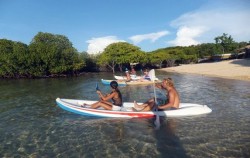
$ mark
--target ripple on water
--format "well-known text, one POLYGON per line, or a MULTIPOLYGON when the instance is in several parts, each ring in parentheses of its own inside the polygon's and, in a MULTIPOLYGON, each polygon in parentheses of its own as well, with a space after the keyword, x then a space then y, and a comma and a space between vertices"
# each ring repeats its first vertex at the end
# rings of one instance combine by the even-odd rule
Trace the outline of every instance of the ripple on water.
MULTIPOLYGON (((56 106, 55 101, 56 97, 67 98, 83 98, 97 100, 98 96, 95 93, 95 83, 99 82, 99 88, 104 92, 110 92, 110 87, 100 84, 100 78, 109 78, 112 74, 101 73, 97 74, 87 74, 83 76, 75 78, 31 80, 21 80, 1 81, 2 89, 6 92, 1 96, 0 105, 0 157, 250 157, 250 128, 250 108, 249 104, 250 100, 250 83, 241 81, 229 80, 192 75, 185 75, 160 72, 156 72, 158 77, 161 79, 167 76, 173 78, 181 97, 182 102, 188 102, 208 105, 213 111, 212 113, 205 115, 193 117, 177 118, 161 118, 161 125, 159 130, 156 130, 152 119, 96 119, 89 117, 85 117, 65 111, 56 106)), ((119 87, 122 93, 125 101, 137 101, 142 102, 154 96, 153 86, 140 86, 128 87, 119 87)), ((166 92, 157 91, 157 96, 163 96, 166 92)))

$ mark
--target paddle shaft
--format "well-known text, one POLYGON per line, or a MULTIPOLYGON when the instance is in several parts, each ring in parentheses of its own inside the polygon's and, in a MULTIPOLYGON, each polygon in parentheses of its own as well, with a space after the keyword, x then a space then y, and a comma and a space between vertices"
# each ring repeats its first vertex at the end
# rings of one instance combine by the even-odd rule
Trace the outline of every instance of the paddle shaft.
POLYGON ((154 122, 157 130, 158 129, 160 128, 160 117, 158 113, 158 105, 156 96, 155 83, 155 73, 154 69, 150 71, 152 71, 153 72, 148 74, 153 75, 149 78, 152 80, 153 80, 154 95, 155 101, 155 106, 156 116, 156 120, 154 122))

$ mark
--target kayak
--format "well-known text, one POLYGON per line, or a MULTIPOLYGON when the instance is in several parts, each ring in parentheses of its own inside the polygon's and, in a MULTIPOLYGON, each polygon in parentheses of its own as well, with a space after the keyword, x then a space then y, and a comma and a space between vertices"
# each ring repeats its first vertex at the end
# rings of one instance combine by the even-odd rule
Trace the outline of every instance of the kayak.
MULTIPOLYGON (((82 105, 87 104, 89 105, 94 103, 97 101, 85 100, 67 99, 63 99, 57 98, 56 101, 57 105, 63 109, 67 111, 71 112, 85 116, 104 117, 113 117, 128 118, 153 117, 157 115, 159 116, 168 117, 180 117, 193 116, 211 113, 213 111, 206 105, 202 105, 190 103, 181 103, 179 109, 173 110, 158 111, 138 112, 133 111, 132 108, 135 104, 131 102, 124 102, 123 105, 122 109, 119 111, 106 110, 102 108, 96 109, 92 109, 88 107, 85 107, 82 105)), ((142 103, 137 103, 140 104, 142 103)))
MULTIPOLYGON (((160 80, 154 81, 156 82, 150 81, 138 81, 134 80, 127 82, 125 81, 116 80, 114 81, 118 81, 117 82, 119 86, 134 85, 146 85, 155 83, 162 82, 160 80)), ((114 80, 109 80, 101 79, 101 82, 106 85, 108 85, 114 80)))
MULTIPOLYGON (((107 80, 101 79, 101 82, 105 85, 109 85, 111 81, 112 83, 113 80, 107 80)), ((114 81, 117 81, 118 85, 121 86, 126 86, 127 85, 125 81, 121 81, 116 80, 114 81)))
MULTIPOLYGON (((120 76, 114 75, 114 78, 118 80, 125 80, 128 78, 125 76, 120 76)), ((132 80, 138 80, 142 77, 141 76, 130 75, 132 80)))
MULTIPOLYGON (((126 76, 120 76, 114 75, 114 78, 118 80, 126 80, 126 76)), ((131 79, 133 80, 137 80, 141 79, 142 76, 131 75, 131 79)), ((160 80, 157 78, 155 78, 155 80, 160 80)))

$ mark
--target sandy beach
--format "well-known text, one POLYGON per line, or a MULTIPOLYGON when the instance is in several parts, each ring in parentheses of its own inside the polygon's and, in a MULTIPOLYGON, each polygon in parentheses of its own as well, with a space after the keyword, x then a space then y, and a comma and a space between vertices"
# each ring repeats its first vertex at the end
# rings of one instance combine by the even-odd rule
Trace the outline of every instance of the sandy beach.
POLYGON ((236 59, 232 60, 229 60, 217 62, 209 63, 190 64, 177 66, 176 67, 162 68, 161 70, 169 72, 184 73, 189 73, 203 75, 207 76, 224 78, 242 80, 250 81, 250 59, 236 59))

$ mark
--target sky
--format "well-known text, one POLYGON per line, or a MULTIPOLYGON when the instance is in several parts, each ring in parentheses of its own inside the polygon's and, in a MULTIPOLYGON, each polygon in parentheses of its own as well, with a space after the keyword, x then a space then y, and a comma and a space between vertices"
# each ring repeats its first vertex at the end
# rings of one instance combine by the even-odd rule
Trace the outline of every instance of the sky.
POLYGON ((224 32, 231 36, 237 42, 250 41, 250 0, 0 0, 0 39, 6 39, 14 41, 19 41, 28 45, 38 32, 44 32, 66 36, 72 43, 74 48, 81 52, 87 52, 91 54, 101 53, 109 44, 116 42, 127 42, 136 46, 147 52, 162 48, 174 46, 186 46, 195 45, 203 43, 215 43, 214 37, 221 36, 224 32))

